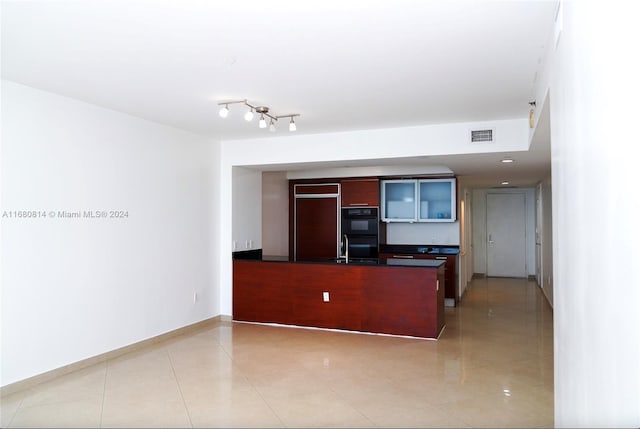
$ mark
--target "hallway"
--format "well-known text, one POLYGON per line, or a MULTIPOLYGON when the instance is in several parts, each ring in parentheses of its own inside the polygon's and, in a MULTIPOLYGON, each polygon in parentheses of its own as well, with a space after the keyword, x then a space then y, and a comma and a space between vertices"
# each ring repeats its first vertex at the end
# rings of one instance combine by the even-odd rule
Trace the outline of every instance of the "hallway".
POLYGON ((438 341, 226 322, 160 343, 2 398, 1 409, 1 427, 553 427, 553 312, 535 283, 523 279, 485 278, 472 280, 459 307, 446 309, 446 328, 438 341))

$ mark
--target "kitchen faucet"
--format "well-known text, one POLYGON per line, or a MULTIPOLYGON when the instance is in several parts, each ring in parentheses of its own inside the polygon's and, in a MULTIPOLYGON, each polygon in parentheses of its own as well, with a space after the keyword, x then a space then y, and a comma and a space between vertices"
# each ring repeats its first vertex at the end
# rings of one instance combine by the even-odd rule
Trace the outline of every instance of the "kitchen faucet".
POLYGON ((344 245, 345 263, 349 264, 349 243, 347 234, 344 234, 344 245))

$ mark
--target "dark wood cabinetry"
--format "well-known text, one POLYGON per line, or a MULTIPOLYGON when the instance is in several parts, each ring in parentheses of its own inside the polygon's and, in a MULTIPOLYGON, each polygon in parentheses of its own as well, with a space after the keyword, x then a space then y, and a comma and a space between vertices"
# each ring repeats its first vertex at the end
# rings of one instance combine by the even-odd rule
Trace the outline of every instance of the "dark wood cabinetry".
MULTIPOLYGON (((338 243, 340 242, 339 227, 340 207, 379 207, 379 180, 375 178, 323 179, 316 180, 304 179, 290 181, 290 204, 289 253, 291 261, 300 261, 336 257, 339 253, 338 243)), ((384 229, 380 235, 384 243, 384 229)))
POLYGON ((233 260, 233 320, 272 323, 424 337, 436 339, 444 326, 444 289, 436 286, 444 282, 444 270, 442 266, 438 268, 427 268, 384 266, 339 265, 285 262, 268 262, 244 260, 233 260), (328 296, 328 302, 323 299, 325 292, 328 296))
POLYGON ((340 208, 339 203, 339 183, 290 183, 290 244, 289 255, 292 260, 310 260, 324 258, 332 258, 338 256, 338 241, 340 208))
POLYGON ((296 214, 295 219, 296 223, 295 238, 295 256, 296 260, 310 260, 322 258, 331 258, 337 256, 338 228, 338 213, 337 198, 326 197, 324 198, 300 198, 296 199, 296 214))
POLYGON ((370 206, 379 207, 380 203, 379 188, 379 181, 376 177, 369 179, 345 179, 340 182, 341 186, 341 203, 342 207, 363 207, 370 206))
POLYGON ((379 257, 382 258, 409 258, 420 259, 443 260, 445 261, 445 275, 444 280, 445 294, 445 298, 453 299, 454 305, 459 301, 459 297, 457 295, 457 261, 458 255, 443 255, 433 254, 411 253, 381 253, 379 257))
POLYGON ((295 184, 294 182, 293 187, 295 195, 310 195, 331 194, 335 195, 339 194, 339 185, 335 183, 331 183, 327 184, 326 183, 304 184, 295 184))

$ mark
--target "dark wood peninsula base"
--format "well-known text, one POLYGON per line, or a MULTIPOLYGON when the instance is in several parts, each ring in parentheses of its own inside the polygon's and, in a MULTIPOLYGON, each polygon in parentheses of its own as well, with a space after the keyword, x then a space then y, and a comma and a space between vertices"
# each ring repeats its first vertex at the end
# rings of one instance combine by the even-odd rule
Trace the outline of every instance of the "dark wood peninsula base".
POLYGON ((233 260, 233 320, 315 327, 432 338, 437 338, 444 326, 444 264, 433 267, 387 265, 386 261, 378 265, 338 264, 332 263, 278 262, 247 260, 233 260), (327 292, 329 301, 325 302, 327 292))

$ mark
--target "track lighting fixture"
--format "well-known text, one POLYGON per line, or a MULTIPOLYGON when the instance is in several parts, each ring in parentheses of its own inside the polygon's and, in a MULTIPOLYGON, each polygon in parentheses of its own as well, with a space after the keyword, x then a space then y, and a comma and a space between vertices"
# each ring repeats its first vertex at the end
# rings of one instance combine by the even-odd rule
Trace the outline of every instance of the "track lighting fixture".
POLYGON ((282 118, 290 118, 289 127, 289 131, 296 131, 297 127, 293 119, 296 116, 300 116, 300 114, 274 115, 269 113, 269 108, 265 106, 255 106, 249 103, 245 100, 240 100, 219 102, 218 106, 224 106, 220 109, 219 114, 222 118, 226 118, 229 113, 229 104, 243 104, 250 109, 245 113, 244 118, 248 122, 252 120, 255 113, 260 114, 259 128, 267 128, 266 117, 270 118, 269 129, 272 132, 276 130, 275 122, 282 118))

